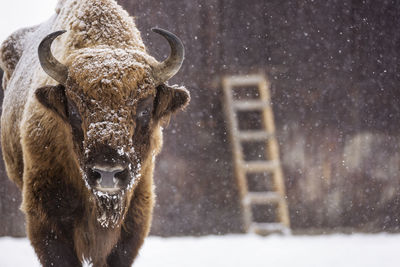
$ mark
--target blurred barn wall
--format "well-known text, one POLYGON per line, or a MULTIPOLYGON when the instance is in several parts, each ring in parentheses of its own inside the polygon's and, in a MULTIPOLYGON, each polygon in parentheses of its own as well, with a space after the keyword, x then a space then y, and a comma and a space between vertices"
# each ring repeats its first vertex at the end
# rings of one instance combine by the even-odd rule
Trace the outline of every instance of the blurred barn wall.
MULTIPOLYGON (((399 130, 400 116, 399 66, 400 42, 400 6, 394 1, 344 1, 217 0, 203 1, 197 0, 143 1, 119 0, 121 4, 134 16, 150 53, 161 61, 169 52, 166 41, 149 30, 155 26, 171 30, 181 37, 186 47, 186 59, 181 71, 170 82, 184 84, 191 91, 192 101, 187 109, 173 117, 170 124, 164 131, 164 148, 157 160, 155 177, 157 197, 152 233, 159 235, 215 234, 241 231, 241 214, 225 117, 222 106, 221 78, 225 75, 264 73, 269 77, 272 87, 272 98, 288 197, 292 227, 297 230, 314 229, 340 229, 347 227, 362 231, 397 231, 400 224, 399 130)), ((23 235, 23 223, 18 208, 19 197, 16 189, 5 177, 4 168, 0 168, 0 211, 3 215, 0 221, 0 235, 23 235)))
POLYGON ((161 60, 169 53, 164 40, 149 31, 151 27, 157 26, 171 30, 181 37, 185 44, 187 55, 182 70, 172 82, 184 83, 192 93, 192 101, 186 112, 176 116, 165 131, 165 146, 158 160, 156 179, 158 202, 155 214, 152 233, 166 235, 223 233, 241 231, 240 213, 225 116, 222 109, 221 76, 265 72, 272 84, 272 97, 286 183, 292 225, 294 229, 338 229, 348 228, 364 231, 398 230, 400 216, 399 137, 400 108, 399 47, 400 6, 394 1, 268 1, 260 0, 162 1, 120 1, 122 4, 133 14, 151 53, 161 60))

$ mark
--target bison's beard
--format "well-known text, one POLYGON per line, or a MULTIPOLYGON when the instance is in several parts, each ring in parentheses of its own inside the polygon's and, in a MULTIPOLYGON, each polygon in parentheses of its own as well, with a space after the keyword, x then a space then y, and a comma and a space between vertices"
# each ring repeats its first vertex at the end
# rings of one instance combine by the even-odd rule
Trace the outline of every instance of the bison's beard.
POLYGON ((94 189, 92 191, 94 198, 94 200, 96 207, 95 215, 97 220, 101 227, 106 228, 110 228, 108 227, 114 228, 119 225, 123 218, 124 214, 124 210, 126 199, 125 195, 123 190, 116 192, 105 192, 94 189))

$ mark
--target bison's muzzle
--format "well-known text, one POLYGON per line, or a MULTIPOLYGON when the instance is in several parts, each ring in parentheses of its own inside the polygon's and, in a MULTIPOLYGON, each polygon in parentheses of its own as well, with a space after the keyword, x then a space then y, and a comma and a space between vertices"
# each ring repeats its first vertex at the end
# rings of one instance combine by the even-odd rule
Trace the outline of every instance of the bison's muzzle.
POLYGON ((121 166, 112 166, 114 167, 97 165, 91 168, 91 170, 92 175, 90 176, 94 176, 98 185, 99 189, 102 189, 106 191, 112 191, 119 188, 120 184, 125 180, 127 173, 126 169, 121 166))
POLYGON ((104 227, 115 227, 119 225, 125 213, 127 191, 138 183, 140 176, 140 164, 134 164, 128 155, 118 153, 118 151, 109 146, 96 144, 94 150, 88 150, 87 159, 84 163, 84 173, 83 178, 92 194, 92 200, 95 204, 96 208, 95 215, 100 225, 104 227))
POLYGON ((108 193, 114 193, 118 191, 123 191, 127 189, 137 182, 138 174, 140 171, 140 164, 134 164, 135 161, 130 158, 136 158, 134 154, 130 156, 126 153, 117 152, 118 150, 107 145, 95 144, 94 149, 90 149, 87 154, 87 158, 83 165, 85 173, 84 178, 90 189, 94 189, 108 193))
POLYGON ((92 193, 92 198, 96 206, 96 217, 101 226, 106 227, 113 227, 117 226, 123 217, 126 198, 126 190, 129 186, 131 184, 135 182, 136 178, 130 170, 130 164, 127 168, 128 164, 122 165, 119 164, 115 165, 105 165, 95 164, 87 168, 85 178, 87 179, 87 183, 92 193))

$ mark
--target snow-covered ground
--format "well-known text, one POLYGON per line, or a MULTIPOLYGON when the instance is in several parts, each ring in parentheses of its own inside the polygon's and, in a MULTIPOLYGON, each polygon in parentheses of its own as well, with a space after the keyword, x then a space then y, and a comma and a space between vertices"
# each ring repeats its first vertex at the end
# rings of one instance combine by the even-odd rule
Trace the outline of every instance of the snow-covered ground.
MULTIPOLYGON (((170 238, 149 237, 146 241, 134 266, 141 267, 170 267, 266 267, 270 266, 276 267, 400 267, 400 259, 398 254, 400 243, 400 234, 371 234, 337 235, 324 236, 273 236, 263 237, 252 235, 235 235, 221 236, 170 238)), ((33 251, 27 239, 6 238, 0 238, 0 267, 40 266, 33 251)))

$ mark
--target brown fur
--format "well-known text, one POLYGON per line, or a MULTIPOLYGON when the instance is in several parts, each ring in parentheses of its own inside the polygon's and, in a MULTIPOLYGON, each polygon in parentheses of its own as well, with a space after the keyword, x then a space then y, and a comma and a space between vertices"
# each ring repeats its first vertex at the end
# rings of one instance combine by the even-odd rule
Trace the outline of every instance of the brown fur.
POLYGON ((17 31, 4 41, 0 47, 0 51, 1 57, 0 62, 0 66, 4 71, 2 88, 6 90, 8 82, 10 79, 22 54, 24 47, 24 42, 27 35, 34 31, 37 27, 27 28, 21 29, 17 31))
POLYGON ((23 201, 21 208, 26 215, 28 235, 41 263, 45 266, 80 266, 83 260, 91 260, 94 266, 130 266, 150 229, 152 209, 154 204, 153 187, 154 158, 160 151, 162 144, 161 124, 169 119, 170 115, 185 106, 189 101, 189 95, 185 88, 172 87, 165 84, 155 87, 151 74, 151 64, 156 61, 147 54, 133 20, 113 0, 61 0, 58 6, 57 17, 33 29, 23 30, 11 36, 2 46, 0 53, 0 65, 5 72, 3 84, 6 88, 1 121, 1 137, 3 153, 8 175, 22 190, 23 201), (128 180, 109 209, 106 205, 111 198, 101 197, 90 183, 88 172, 91 163, 102 164, 112 160, 129 164, 128 180), (56 85, 41 69, 37 59, 37 44, 48 34, 59 27, 67 29, 67 35, 53 44, 55 55, 64 60, 70 75, 65 85, 56 85), (114 218, 112 212, 121 209, 121 214, 114 218), (103 221, 102 214, 108 214, 103 221))

